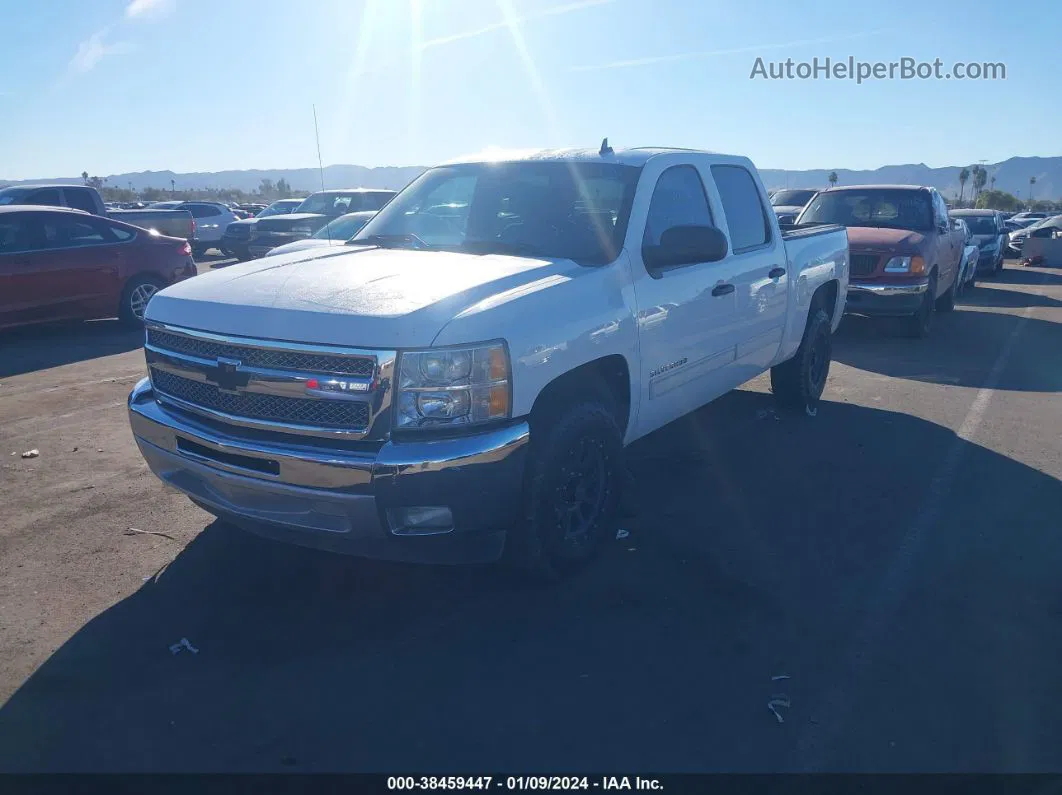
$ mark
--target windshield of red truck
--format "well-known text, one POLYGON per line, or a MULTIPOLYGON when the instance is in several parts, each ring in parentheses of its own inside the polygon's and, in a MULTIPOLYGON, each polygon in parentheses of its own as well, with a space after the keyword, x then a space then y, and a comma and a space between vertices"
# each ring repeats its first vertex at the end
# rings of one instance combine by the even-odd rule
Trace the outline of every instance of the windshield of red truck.
POLYGON ((482 254, 499 253, 572 259, 580 263, 597 264, 614 261, 622 245, 640 168, 616 164, 525 161, 509 163, 481 163, 438 167, 424 173, 365 226, 352 241, 426 248, 441 248, 482 254))
POLYGON ((930 196, 925 191, 885 189, 850 190, 822 192, 815 197, 798 219, 798 224, 838 224, 846 226, 894 228, 922 231, 929 231, 933 226, 933 214, 930 196))

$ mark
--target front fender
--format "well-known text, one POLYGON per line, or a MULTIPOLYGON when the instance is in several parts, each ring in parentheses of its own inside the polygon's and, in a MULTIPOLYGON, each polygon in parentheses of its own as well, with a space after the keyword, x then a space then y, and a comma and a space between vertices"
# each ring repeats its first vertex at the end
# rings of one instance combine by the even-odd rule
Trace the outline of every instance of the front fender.
POLYGON ((432 346, 446 346, 502 338, 508 342, 513 374, 513 417, 529 414, 537 397, 550 382, 584 364, 612 355, 622 355, 627 362, 631 378, 631 417, 636 416, 638 390, 637 343, 634 303, 627 256, 622 255, 617 261, 608 265, 593 267, 576 266, 562 273, 553 273, 536 281, 482 300, 458 313, 436 336, 432 346))

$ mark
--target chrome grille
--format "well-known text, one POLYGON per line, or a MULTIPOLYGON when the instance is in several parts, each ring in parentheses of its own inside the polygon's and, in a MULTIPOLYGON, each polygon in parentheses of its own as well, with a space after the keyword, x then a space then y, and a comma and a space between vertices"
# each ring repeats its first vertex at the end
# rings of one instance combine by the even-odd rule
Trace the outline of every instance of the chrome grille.
POLYGON ((236 416, 272 422, 278 422, 322 428, 362 430, 368 428, 370 413, 367 402, 341 400, 301 399, 251 392, 228 393, 211 384, 185 378, 152 366, 150 373, 154 388, 164 397, 169 396, 208 409, 236 416))
POLYGON ((373 378, 376 363, 372 358, 242 346, 215 341, 210 339, 180 335, 149 328, 147 335, 148 344, 160 349, 207 359, 228 358, 237 359, 246 367, 353 376, 363 378, 373 378))
POLYGON ((864 276, 871 275, 876 270, 879 260, 879 256, 875 255, 861 254, 850 254, 850 272, 852 276, 864 276))

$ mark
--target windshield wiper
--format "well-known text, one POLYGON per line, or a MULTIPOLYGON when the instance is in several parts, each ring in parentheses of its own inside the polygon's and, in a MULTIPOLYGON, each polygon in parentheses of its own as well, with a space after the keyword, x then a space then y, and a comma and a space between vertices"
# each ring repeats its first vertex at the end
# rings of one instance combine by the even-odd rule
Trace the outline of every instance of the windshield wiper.
POLYGON ((411 244, 417 248, 428 249, 434 248, 413 233, 405 234, 376 234, 361 238, 353 239, 346 241, 348 245, 372 245, 384 248, 402 248, 407 247, 411 244))
POLYGON ((520 242, 511 242, 496 240, 465 240, 458 248, 462 251, 481 254, 508 254, 528 256, 543 256, 542 251, 530 243, 520 242))

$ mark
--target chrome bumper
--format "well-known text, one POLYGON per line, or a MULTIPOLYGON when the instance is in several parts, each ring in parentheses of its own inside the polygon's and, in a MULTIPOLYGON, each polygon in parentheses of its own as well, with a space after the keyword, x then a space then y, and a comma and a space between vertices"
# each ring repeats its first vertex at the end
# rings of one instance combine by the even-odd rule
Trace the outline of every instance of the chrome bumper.
POLYGON ((415 442, 386 442, 373 451, 338 442, 228 429, 158 403, 148 378, 136 384, 127 401, 132 434, 151 470, 163 481, 181 491, 206 510, 260 534, 297 544, 370 557, 425 562, 464 562, 494 559, 501 553, 506 529, 518 517, 529 428, 526 421, 468 436, 415 442), (434 535, 406 535, 389 521, 389 509, 416 506, 446 506, 453 514, 453 526, 434 535))
POLYGON ((928 280, 907 284, 890 284, 849 282, 848 289, 848 294, 858 294, 884 297, 921 295, 928 290, 928 280))

